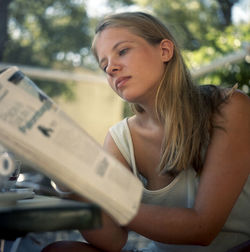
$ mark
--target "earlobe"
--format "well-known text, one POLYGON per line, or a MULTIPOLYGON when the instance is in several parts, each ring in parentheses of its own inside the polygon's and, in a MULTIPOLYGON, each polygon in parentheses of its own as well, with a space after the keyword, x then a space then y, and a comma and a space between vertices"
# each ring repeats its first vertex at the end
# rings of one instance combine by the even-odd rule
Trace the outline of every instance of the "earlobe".
POLYGON ((167 39, 163 39, 160 44, 161 54, 163 62, 167 62, 171 60, 173 56, 174 49, 174 45, 173 42, 167 39))

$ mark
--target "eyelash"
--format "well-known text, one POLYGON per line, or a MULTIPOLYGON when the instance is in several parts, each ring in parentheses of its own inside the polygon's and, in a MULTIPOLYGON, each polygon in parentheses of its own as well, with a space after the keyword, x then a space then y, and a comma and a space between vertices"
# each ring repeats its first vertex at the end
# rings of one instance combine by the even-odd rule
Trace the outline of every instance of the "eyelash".
MULTIPOLYGON (((118 52, 119 56, 123 56, 125 53, 126 55, 126 53, 129 49, 130 48, 127 48, 123 49, 118 52)), ((103 69, 104 72, 106 73, 107 66, 106 65, 103 69)))
POLYGON ((125 54, 126 54, 126 53, 129 49, 130 48, 126 48, 119 51, 119 56, 121 56, 125 54))

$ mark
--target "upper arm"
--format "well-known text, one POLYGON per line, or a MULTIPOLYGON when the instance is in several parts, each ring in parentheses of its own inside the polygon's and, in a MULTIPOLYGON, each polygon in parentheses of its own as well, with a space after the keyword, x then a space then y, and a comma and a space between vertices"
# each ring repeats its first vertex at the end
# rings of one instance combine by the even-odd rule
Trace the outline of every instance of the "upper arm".
POLYGON ((129 169, 131 169, 128 163, 121 153, 119 149, 113 139, 110 133, 111 132, 108 132, 105 138, 104 142, 103 147, 107 152, 113 156, 119 161, 126 167, 129 169))
POLYGON ((224 104, 221 110, 221 116, 216 116, 216 123, 220 125, 223 129, 219 128, 214 129, 211 137, 211 141, 208 148, 199 186, 194 208, 201 218, 201 222, 207 225, 211 232, 211 236, 216 235, 220 230, 224 224, 245 184, 250 172, 250 99, 246 96, 238 92, 235 92, 230 99, 228 103, 224 104))

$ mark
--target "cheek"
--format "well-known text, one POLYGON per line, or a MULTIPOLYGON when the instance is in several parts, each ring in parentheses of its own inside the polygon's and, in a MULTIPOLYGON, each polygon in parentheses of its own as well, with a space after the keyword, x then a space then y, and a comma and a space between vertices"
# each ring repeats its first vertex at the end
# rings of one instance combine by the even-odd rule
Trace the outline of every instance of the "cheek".
POLYGON ((135 69, 136 69, 141 72, 142 71, 143 71, 145 76, 146 75, 154 74, 161 71, 164 66, 164 64, 161 59, 159 54, 158 51, 154 51, 145 49, 145 50, 138 55, 132 59, 132 65, 134 64, 135 69))
POLYGON ((156 81, 156 83, 160 81, 163 75, 165 68, 165 64, 161 61, 159 59, 151 58, 151 60, 145 61, 147 59, 142 60, 140 66, 137 70, 139 75, 146 81, 152 82, 155 83, 156 81))

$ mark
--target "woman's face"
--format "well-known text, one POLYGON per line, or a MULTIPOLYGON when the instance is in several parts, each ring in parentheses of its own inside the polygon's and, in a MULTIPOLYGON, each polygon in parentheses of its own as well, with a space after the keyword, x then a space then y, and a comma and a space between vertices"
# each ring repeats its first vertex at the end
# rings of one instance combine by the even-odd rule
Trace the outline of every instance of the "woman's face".
POLYGON ((164 40, 160 43, 156 45, 151 45, 144 39, 136 35, 127 29, 125 28, 107 28, 96 35, 95 46, 99 64, 105 73, 106 73, 108 81, 112 89, 121 97, 127 101, 143 105, 144 104, 154 100, 157 89, 163 75, 165 67, 164 63, 169 60, 170 53, 169 48, 165 50, 165 47, 173 46, 171 41, 167 40, 164 40))

